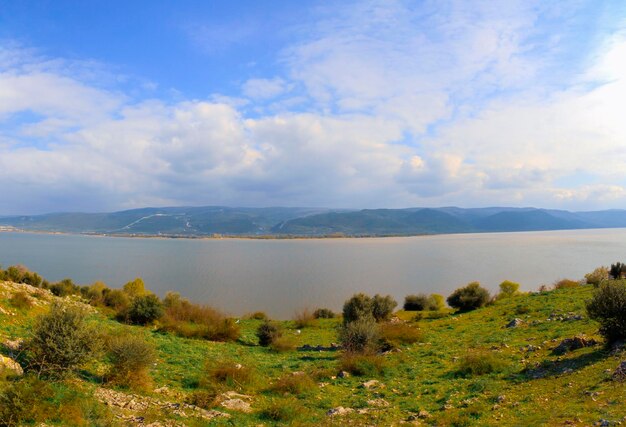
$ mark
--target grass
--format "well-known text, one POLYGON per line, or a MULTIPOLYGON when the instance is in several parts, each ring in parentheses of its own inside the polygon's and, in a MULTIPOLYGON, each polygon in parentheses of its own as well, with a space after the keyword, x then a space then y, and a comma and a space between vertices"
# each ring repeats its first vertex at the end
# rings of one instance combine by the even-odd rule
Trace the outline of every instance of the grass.
MULTIPOLYGON (((597 333, 598 324, 588 319, 584 307, 593 290, 591 286, 578 286, 540 293, 514 296, 475 311, 459 314, 444 310, 441 318, 423 317, 418 324, 411 321, 415 313, 396 313, 405 323, 393 330, 401 351, 362 359, 341 356, 343 352, 323 350, 275 352, 259 345, 255 332, 263 320, 251 318, 240 320, 240 338, 230 342, 214 342, 178 336, 148 327, 123 325, 95 312, 90 321, 97 323, 100 329, 143 336, 156 350, 156 363, 150 371, 154 389, 136 393, 163 398, 153 390, 166 386, 175 402, 188 402, 231 413, 230 420, 216 420, 215 425, 345 425, 397 425, 423 410, 431 415, 420 421, 425 425, 468 425, 472 426, 523 425, 592 425, 602 419, 617 423, 623 416, 624 387, 610 380, 611 373, 626 355, 609 356, 601 345, 577 350, 558 356, 551 353, 561 340, 581 334, 603 341, 597 333), (215 398, 229 389, 251 396, 252 413, 225 410, 215 398), (325 415, 327 411, 338 406, 355 409, 350 414, 331 418, 325 415), (582 313, 584 320, 558 321, 552 314, 582 313), (382 386, 376 389, 361 387, 362 383, 372 379, 379 380, 382 386), (515 329, 504 326, 514 318, 522 318, 523 324, 515 329), (390 406, 376 408, 371 402, 383 398, 390 406), (336 377, 340 369, 352 372, 348 378, 336 377), (416 339, 411 339, 408 331, 419 331, 416 339), (480 367, 485 359, 491 360, 487 369, 480 367)), ((102 385, 102 372, 106 372, 111 363, 105 360, 86 366, 76 377, 60 383, 46 383, 51 391, 42 405, 66 409, 50 411, 51 420, 43 413, 38 421, 50 424, 77 423, 82 416, 85 426, 107 416, 100 411, 109 411, 90 398, 89 390, 102 385)), ((311 327, 297 328, 293 321, 279 321, 284 336, 299 348, 304 345, 328 347, 337 340, 340 319, 318 319, 311 327)), ((34 317, 47 309, 36 304, 28 310, 12 306, 10 295, 0 293, 0 307, 14 314, 0 314, 0 340, 28 337, 34 317)), ((0 382, 0 391, 14 383, 8 380, 0 382)))

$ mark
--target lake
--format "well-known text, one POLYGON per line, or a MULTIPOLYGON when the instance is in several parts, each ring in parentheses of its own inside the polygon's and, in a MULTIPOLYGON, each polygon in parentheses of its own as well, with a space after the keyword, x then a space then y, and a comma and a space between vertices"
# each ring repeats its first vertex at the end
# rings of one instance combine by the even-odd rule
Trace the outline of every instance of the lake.
POLYGON ((142 277, 148 288, 163 296, 167 290, 175 290, 195 302, 209 304, 235 316, 261 309, 276 318, 289 319, 297 309, 324 307, 339 310, 346 299, 356 292, 391 294, 401 304, 407 294, 423 292, 447 295, 455 289, 475 279, 494 292, 504 279, 520 282, 523 290, 535 290, 542 284, 549 284, 561 278, 579 279, 598 266, 626 260, 626 228, 564 231, 443 235, 410 237, 347 239, 265 240, 231 239, 166 239, 109 237, 0 232, 0 263, 4 268, 13 264, 22 264, 53 282, 68 277, 81 284, 102 280, 112 287, 119 287, 136 277, 142 277))

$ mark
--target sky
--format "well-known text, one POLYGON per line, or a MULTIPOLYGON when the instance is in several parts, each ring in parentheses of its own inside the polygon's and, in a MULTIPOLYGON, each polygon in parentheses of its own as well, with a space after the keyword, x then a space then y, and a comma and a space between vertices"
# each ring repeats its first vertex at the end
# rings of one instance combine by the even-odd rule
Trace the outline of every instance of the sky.
POLYGON ((70 211, 99 212, 150 206, 208 205, 361 208, 524 206, 577 210, 626 208, 626 3, 622 0, 573 0, 297 1, 27 0, 0 0, 0 215, 70 211))

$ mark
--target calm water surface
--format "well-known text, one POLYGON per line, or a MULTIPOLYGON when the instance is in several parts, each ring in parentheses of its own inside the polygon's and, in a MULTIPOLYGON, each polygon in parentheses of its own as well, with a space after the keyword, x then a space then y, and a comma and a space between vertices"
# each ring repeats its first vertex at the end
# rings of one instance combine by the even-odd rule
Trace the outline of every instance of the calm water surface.
POLYGON ((20 233, 0 233, 0 264, 5 267, 12 264, 23 264, 54 282, 68 276, 81 285, 101 280, 116 288, 136 277, 142 277, 150 289, 161 295, 168 290, 176 290, 193 301, 210 304, 235 315, 262 309, 276 318, 290 318, 296 309, 323 307, 339 309, 344 300, 356 292, 392 294, 401 304, 406 294, 421 292, 447 294, 474 279, 493 291, 505 279, 519 282, 525 290, 531 290, 560 278, 578 279, 598 266, 626 260, 626 229, 594 230, 449 235, 391 238, 291 240, 261 240, 227 239, 220 240, 154 239, 20 233))

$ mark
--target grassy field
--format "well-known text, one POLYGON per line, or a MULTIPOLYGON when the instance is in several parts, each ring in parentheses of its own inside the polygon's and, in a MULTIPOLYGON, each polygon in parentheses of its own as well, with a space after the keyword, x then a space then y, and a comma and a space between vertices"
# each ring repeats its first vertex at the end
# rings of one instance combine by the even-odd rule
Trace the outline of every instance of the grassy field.
MULTIPOLYGON (((151 397, 161 402, 192 403, 229 414, 209 421, 193 416, 185 417, 157 406, 136 410, 105 405, 93 396, 96 389, 111 387, 102 381, 108 360, 104 359, 88 365, 79 374, 56 382, 48 381, 49 395, 41 394, 41 403, 54 408, 44 418, 47 425, 119 425, 158 421, 160 425, 419 425, 448 426, 495 425, 527 426, 544 425, 615 425, 626 420, 624 384, 611 380, 611 374, 626 355, 620 352, 612 354, 603 346, 596 323, 587 319, 585 305, 593 290, 590 285, 522 295, 500 300, 487 307, 463 314, 446 313, 440 318, 414 320, 415 313, 399 311, 396 318, 419 327, 423 333, 422 341, 363 362, 362 375, 339 376, 341 352, 329 349, 338 339, 339 319, 318 319, 313 326, 299 329, 290 321, 281 322, 287 336, 299 347, 321 345, 323 349, 276 352, 258 345, 255 332, 261 320, 240 319, 241 336, 238 341, 225 343, 182 338, 147 327, 123 325, 96 310, 89 316, 102 332, 128 330, 152 343, 157 348, 157 362, 151 369, 152 384, 142 390, 114 389, 128 395, 151 397), (553 350, 561 341, 581 334, 599 341, 599 345, 577 349, 563 354, 555 354, 553 350), (216 397, 230 390, 243 395, 237 399, 250 404, 250 412, 224 407, 216 397), (523 320, 519 326, 507 329, 507 323, 516 318, 523 320), (338 406, 345 408, 333 416, 327 413, 338 406), (220 371, 227 378, 220 381, 220 371)), ((35 298, 38 304, 30 308, 16 308, 11 301, 13 289, 5 283, 0 290, 0 341, 27 338, 34 318, 46 310, 50 296, 35 298)), ((5 379, 0 382, 0 390, 29 379, 5 379)), ((5 346, 1 353, 10 354, 5 346)))

